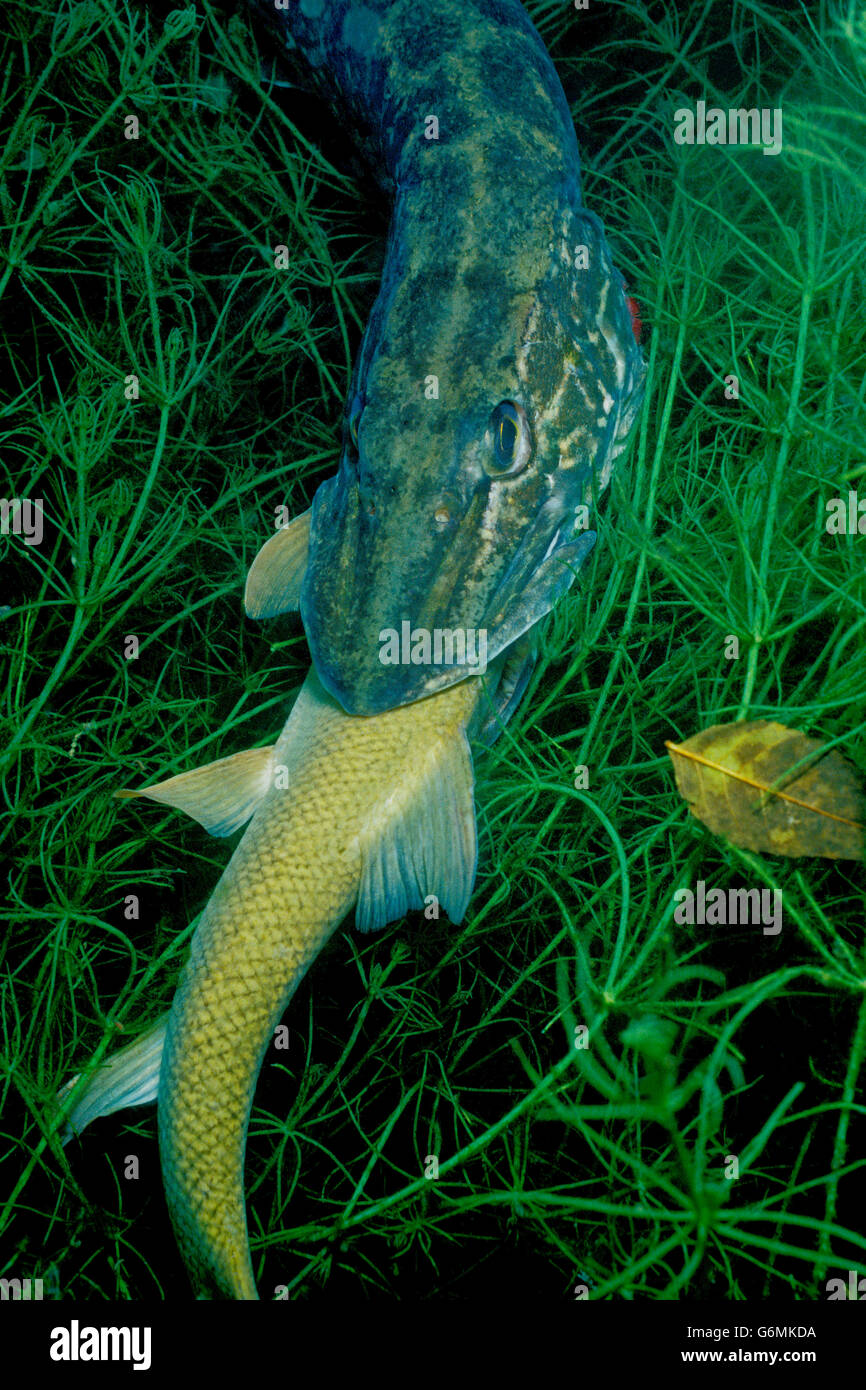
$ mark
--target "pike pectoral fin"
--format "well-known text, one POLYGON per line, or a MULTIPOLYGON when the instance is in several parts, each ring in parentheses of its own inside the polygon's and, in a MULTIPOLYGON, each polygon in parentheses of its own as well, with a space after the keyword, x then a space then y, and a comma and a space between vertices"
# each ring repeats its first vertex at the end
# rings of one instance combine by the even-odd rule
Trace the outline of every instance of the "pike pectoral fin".
MULTIPOLYGON (((61 1140, 64 1145, 95 1120, 127 1107, 155 1103, 156 1099, 168 1016, 168 1012, 129 1045, 100 1065, 85 1084, 68 1116, 61 1140)), ((80 1079, 76 1075, 57 1093, 60 1103, 80 1079)))
POLYGON ((246 750, 140 790, 120 790, 113 793, 116 798, 126 799, 144 797, 185 812, 216 837, 228 836, 249 820, 270 786, 274 763, 274 747, 265 747, 246 750))
POLYGON ((261 620, 298 608, 301 584, 308 560, 311 509, 307 509, 274 535, 259 550, 249 570, 244 597, 245 611, 249 617, 261 620))
POLYGON ((424 909, 426 899, 434 894, 453 922, 462 921, 474 884, 477 856, 472 757, 465 734, 460 732, 446 744, 421 792, 401 809, 386 806, 385 814, 361 838, 362 874, 356 911, 356 924, 361 931, 372 931, 402 917, 408 909, 424 909))

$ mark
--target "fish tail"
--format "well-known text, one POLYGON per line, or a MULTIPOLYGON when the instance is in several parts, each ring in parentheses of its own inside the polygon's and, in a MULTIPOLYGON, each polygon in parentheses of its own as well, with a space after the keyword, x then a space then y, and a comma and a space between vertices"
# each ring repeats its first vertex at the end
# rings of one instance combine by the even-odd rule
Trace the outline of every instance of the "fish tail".
POLYGON ((188 967, 171 1011, 161 1072, 158 1104, 161 1163, 168 1206, 177 1239, 198 1296, 250 1300, 258 1299, 250 1254, 243 1181, 247 1128, 258 1073, 276 1025, 310 963, 351 905, 351 900, 317 922, 303 923, 304 951, 293 952, 296 923, 286 920, 279 938, 265 930, 256 935, 245 932, 246 913, 227 937, 224 911, 211 914, 210 930, 188 967), (245 939, 242 953, 229 959, 223 946, 239 934, 245 939))

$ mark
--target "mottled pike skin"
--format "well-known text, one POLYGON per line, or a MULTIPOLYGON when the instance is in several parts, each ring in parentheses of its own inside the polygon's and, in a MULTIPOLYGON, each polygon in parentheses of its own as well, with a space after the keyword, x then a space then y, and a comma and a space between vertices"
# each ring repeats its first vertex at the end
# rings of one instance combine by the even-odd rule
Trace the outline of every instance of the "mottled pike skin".
POLYGON ((380 632, 410 622, 425 629, 487 629, 489 659, 544 615, 572 580, 575 509, 604 488, 640 405, 644 374, 619 273, 614 270, 599 219, 582 206, 576 137, 561 85, 539 35, 517 0, 293 0, 285 12, 255 0, 284 44, 303 57, 321 88, 340 106, 395 200, 381 287, 364 335, 346 408, 344 447, 338 474, 320 487, 314 501, 309 564, 300 605, 315 666, 325 686, 351 712, 370 715, 461 679, 465 666, 382 666, 380 632), (492 412, 505 400, 524 409, 533 444, 529 463, 514 476, 493 477, 492 412), (431 115, 438 121, 438 139, 429 139, 431 115))
MULTIPOLYGON (((163 1177, 173 1224, 195 1287, 204 1296, 255 1300, 244 1204, 243 1171, 248 1118, 263 1054, 292 993, 326 940, 356 903, 365 881, 368 900, 379 896, 380 849, 402 820, 416 848, 419 885, 409 905, 423 906, 425 863, 435 876, 429 816, 443 816, 440 828, 462 848, 465 873, 440 886, 443 904, 459 920, 476 870, 470 756, 464 732, 482 683, 472 678, 430 699, 369 719, 350 718, 322 689, 312 672, 274 750, 275 764, 287 767, 289 789, 272 786, 261 802, 203 914, 170 1015, 159 1081, 159 1129, 163 1177)), ((390 910, 400 917, 408 904, 396 902, 390 910)))

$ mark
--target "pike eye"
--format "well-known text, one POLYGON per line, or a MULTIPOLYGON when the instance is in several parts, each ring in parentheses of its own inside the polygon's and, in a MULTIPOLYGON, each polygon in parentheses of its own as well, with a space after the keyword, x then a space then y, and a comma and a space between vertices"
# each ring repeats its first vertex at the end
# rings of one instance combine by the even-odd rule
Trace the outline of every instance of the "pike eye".
POLYGON ((489 432, 491 446, 490 455, 485 461, 485 469, 492 477, 513 476, 524 469, 532 455, 532 439, 528 419, 522 406, 512 401, 502 401, 493 411, 490 419, 489 432))

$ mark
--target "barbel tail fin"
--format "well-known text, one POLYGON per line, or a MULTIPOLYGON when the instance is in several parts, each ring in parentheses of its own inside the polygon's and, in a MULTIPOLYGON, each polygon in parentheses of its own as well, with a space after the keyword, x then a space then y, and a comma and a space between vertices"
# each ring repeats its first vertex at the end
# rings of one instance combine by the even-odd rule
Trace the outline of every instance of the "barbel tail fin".
POLYGON ((363 931, 374 930, 402 917, 410 909, 423 909, 434 895, 455 924, 463 920, 474 884, 477 861, 477 848, 472 757, 464 732, 443 742, 440 753, 422 792, 380 825, 370 827, 361 840, 363 868, 356 911, 356 926, 363 931))
MULTIPOLYGON (((156 1102, 168 1016, 167 1012, 129 1045, 103 1062, 88 1079, 69 1114, 61 1138, 64 1145, 77 1136, 93 1121, 122 1109, 156 1102)), ((79 1081, 80 1073, 58 1091, 57 1099, 60 1104, 79 1081)))
POLYGON ((301 585, 308 562, 311 509, 308 509, 274 534, 259 550, 249 570, 244 595, 245 612, 250 617, 260 621, 299 608, 301 585))

